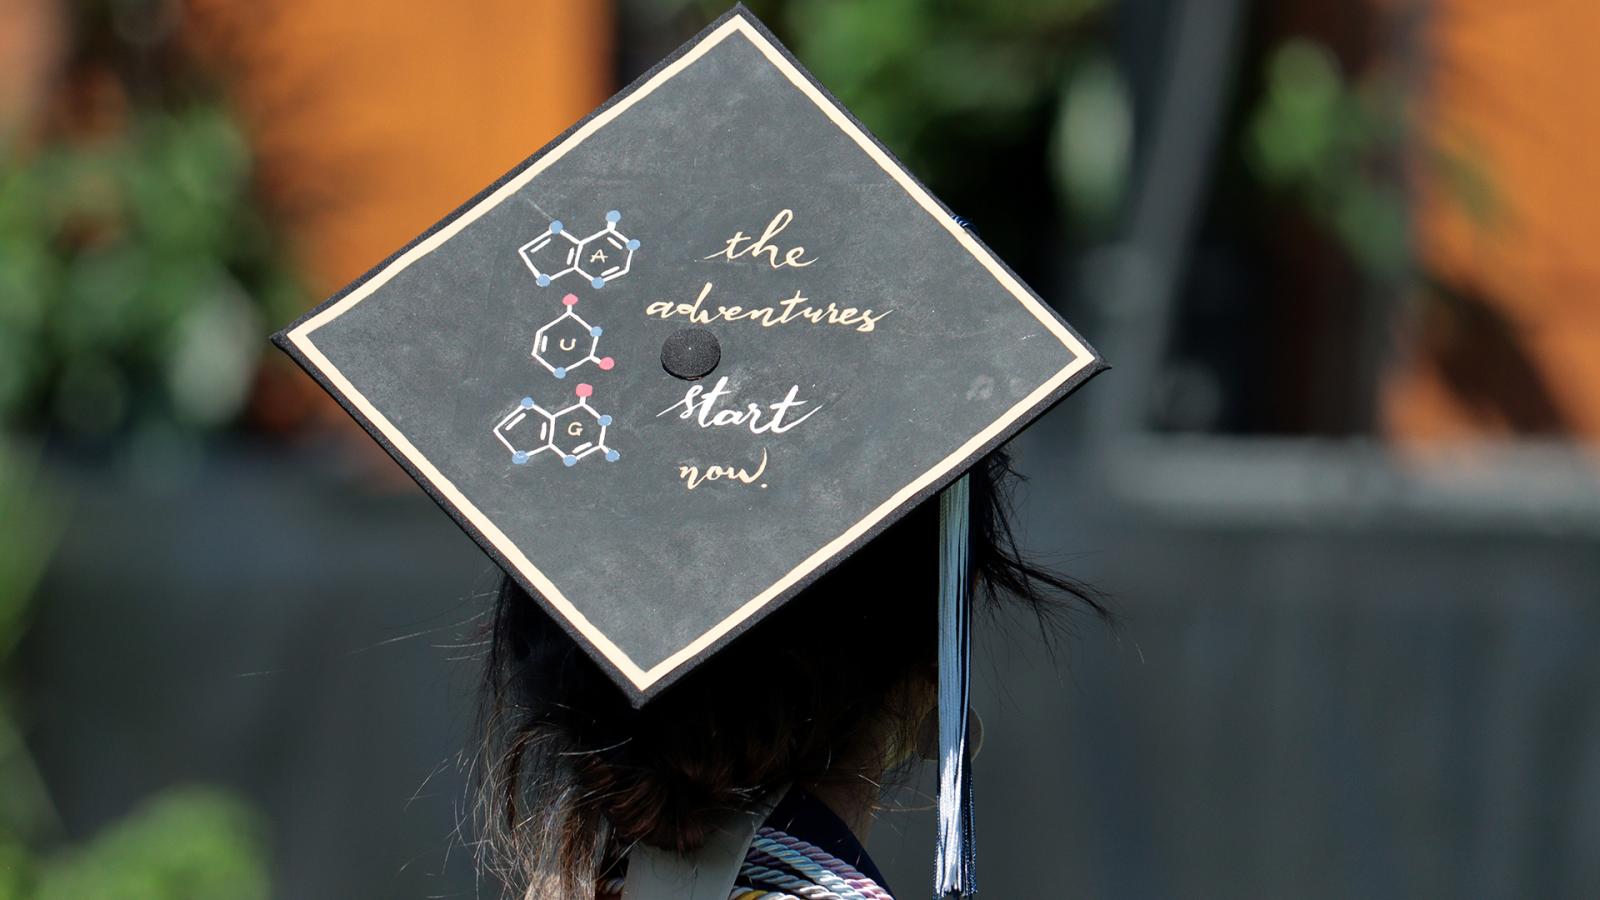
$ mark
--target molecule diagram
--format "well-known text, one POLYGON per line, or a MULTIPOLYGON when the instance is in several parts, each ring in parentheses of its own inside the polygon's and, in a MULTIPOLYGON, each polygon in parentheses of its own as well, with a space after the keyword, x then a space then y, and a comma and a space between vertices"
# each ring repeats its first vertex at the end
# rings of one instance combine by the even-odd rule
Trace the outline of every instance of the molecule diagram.
POLYGON ((640 246, 639 240, 627 238, 616 228, 622 213, 613 210, 606 213, 606 227, 580 240, 568 230, 560 220, 553 220, 544 232, 519 248, 519 254, 541 287, 548 286, 554 281, 570 274, 575 274, 596 289, 628 273, 634 253, 640 246))
POLYGON ((579 297, 570 293, 563 297, 562 303, 565 308, 562 314, 542 327, 536 332, 531 355, 557 379, 564 379, 569 371, 591 362, 608 372, 615 365, 612 357, 598 357, 596 353, 603 330, 600 326, 592 326, 574 311, 579 297))
POLYGON ((581 383, 575 386, 576 402, 555 412, 546 411, 530 397, 525 397, 493 429, 495 437, 510 451, 513 464, 522 465, 541 452, 550 451, 570 467, 589 455, 601 452, 606 461, 617 461, 619 453, 605 444, 606 431, 613 417, 599 413, 586 402, 593 392, 592 385, 581 383))

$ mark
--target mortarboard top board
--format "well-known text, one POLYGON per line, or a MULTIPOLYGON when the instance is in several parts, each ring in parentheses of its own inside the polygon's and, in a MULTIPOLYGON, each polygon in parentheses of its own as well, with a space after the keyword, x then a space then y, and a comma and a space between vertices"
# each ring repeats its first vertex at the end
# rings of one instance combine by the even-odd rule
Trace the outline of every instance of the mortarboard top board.
POLYGON ((822 88, 745 8, 736 7, 639 80, 422 235, 273 338, 350 412, 424 488, 640 705, 775 609, 1104 367, 1093 351, 822 88))

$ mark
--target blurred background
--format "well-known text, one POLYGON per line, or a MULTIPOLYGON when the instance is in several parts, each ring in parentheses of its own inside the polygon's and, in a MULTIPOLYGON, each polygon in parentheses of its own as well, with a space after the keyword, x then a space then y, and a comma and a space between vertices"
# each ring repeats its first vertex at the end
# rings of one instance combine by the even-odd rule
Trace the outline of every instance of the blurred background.
MULTIPOLYGON (((1116 365, 1013 444, 1030 484, 1021 516, 1028 547, 1114 596, 1123 627, 1087 626, 1052 648, 1024 623, 997 623, 980 634, 979 702, 989 737, 977 771, 981 885, 990 897, 1600 897, 1600 235, 1600 4, 1578 0, 764 0, 750 5, 870 128, 1116 365)), ((267 347, 266 334, 359 274, 574 122, 724 10, 700 0, 479 0, 473 4, 184 0, 0 0, 0 897, 50 900, 496 897, 474 874, 460 753, 468 743, 490 564, 314 386, 267 347)), ((927 779, 904 786, 870 844, 901 893, 922 896, 932 875, 927 779)))

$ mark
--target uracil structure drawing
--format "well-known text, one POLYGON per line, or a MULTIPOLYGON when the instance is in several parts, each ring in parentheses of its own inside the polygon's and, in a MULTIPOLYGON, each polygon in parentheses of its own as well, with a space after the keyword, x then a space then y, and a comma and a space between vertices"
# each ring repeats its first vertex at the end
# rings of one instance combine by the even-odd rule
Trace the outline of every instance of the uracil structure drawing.
POLYGON ((596 364, 600 370, 610 371, 614 366, 614 358, 597 356, 598 345, 604 330, 599 326, 592 326, 575 312, 578 296, 570 293, 562 297, 563 313, 536 331, 531 355, 557 379, 564 379, 569 371, 590 363, 596 364))

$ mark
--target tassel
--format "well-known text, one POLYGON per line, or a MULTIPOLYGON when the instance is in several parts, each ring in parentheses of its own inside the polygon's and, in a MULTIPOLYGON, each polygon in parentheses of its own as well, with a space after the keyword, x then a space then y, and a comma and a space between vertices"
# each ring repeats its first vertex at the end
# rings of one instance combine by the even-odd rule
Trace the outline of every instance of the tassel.
POLYGON ((965 474, 941 492, 940 505, 939 687, 939 758, 938 841, 936 849, 935 899, 974 897, 974 851, 970 760, 967 752, 970 663, 970 605, 968 596, 969 518, 969 482, 965 474))

